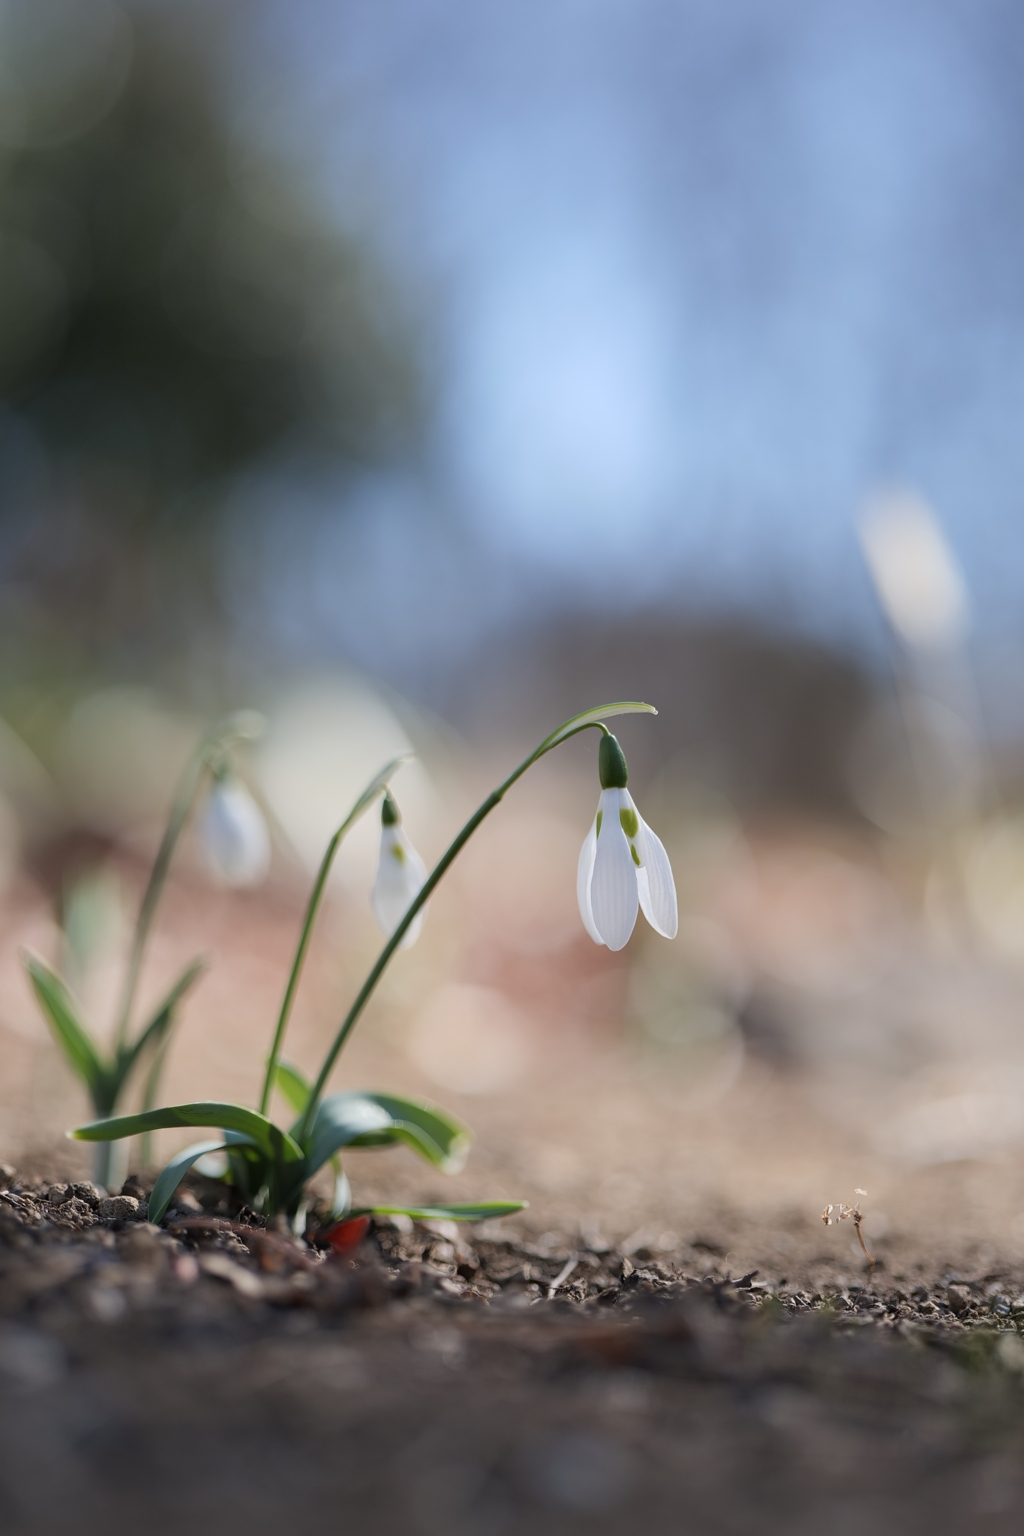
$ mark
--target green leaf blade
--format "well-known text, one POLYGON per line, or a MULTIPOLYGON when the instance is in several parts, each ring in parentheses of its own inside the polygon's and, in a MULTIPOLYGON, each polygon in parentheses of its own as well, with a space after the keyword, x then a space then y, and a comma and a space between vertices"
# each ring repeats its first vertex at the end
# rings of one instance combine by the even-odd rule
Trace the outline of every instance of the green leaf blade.
POLYGON ((153 1130, 212 1126, 227 1131, 239 1132, 258 1147, 271 1161, 289 1164, 304 1161, 302 1150, 292 1138, 259 1113, 236 1104, 212 1102, 197 1102, 140 1112, 136 1114, 91 1122, 69 1133, 73 1139, 88 1141, 114 1140, 153 1130))
POLYGON ((411 752, 404 752, 395 756, 381 769, 364 789, 353 805, 343 824, 342 831, 346 829, 362 815, 400 767, 413 758, 415 754, 411 752))
POLYGON ((418 1220, 484 1221, 518 1213, 529 1206, 527 1201, 496 1201, 473 1204, 460 1203, 417 1206, 374 1206, 352 1211, 350 1215, 369 1214, 377 1216, 402 1215, 418 1220))
POLYGON ((24 956, 23 962, 40 1007, 55 1039, 72 1069, 88 1089, 97 1108, 110 1094, 110 1071, 88 1033, 77 1017, 75 1006, 65 984, 36 956, 24 956))
POLYGON ((148 1205, 148 1220, 157 1225, 164 1217, 176 1190, 184 1176, 201 1157, 212 1152, 226 1150, 228 1144, 221 1140, 214 1139, 192 1144, 174 1156, 161 1172, 153 1186, 148 1205))
MULTIPOLYGON (((385 1137, 378 1145, 395 1139, 393 1118, 368 1095, 357 1092, 346 1092, 333 1095, 322 1101, 313 1120, 307 1145, 308 1172, 310 1176, 343 1147, 354 1145, 362 1138, 385 1137)), ((364 1145, 375 1144, 364 1140, 364 1145)))
POLYGON ((375 1102, 389 1114, 394 1122, 396 1135, 420 1155, 446 1173, 456 1174, 465 1164, 472 1138, 468 1127, 437 1106, 396 1095, 370 1093, 365 1096, 375 1102))
POLYGON ((436 1106, 400 1096, 360 1091, 351 1091, 330 1096, 319 1105, 307 1145, 310 1175, 342 1147, 368 1148, 389 1146, 402 1143, 441 1170, 450 1173, 457 1172, 464 1164, 471 1140, 468 1128, 436 1106))
POLYGON ((311 1086, 300 1071, 287 1062, 277 1062, 275 1072, 276 1087, 295 1114, 301 1115, 306 1108, 311 1090, 311 1086))
POLYGON ((541 743, 537 755, 547 751, 557 745, 568 736, 589 725, 601 723, 605 719, 624 714, 639 713, 658 714, 656 707, 640 701, 621 701, 594 707, 575 716, 566 721, 541 743))

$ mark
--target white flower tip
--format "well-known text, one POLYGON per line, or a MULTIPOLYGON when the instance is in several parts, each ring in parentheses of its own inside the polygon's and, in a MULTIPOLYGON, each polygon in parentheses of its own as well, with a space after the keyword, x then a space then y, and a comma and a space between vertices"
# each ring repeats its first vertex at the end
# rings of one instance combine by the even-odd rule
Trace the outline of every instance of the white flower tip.
POLYGON ((586 894, 594 930, 610 950, 617 951, 627 943, 635 925, 638 907, 638 887, 633 847, 622 826, 621 812, 631 806, 624 790, 612 787, 602 792, 595 828, 595 851, 586 894))
POLYGON ((640 816, 626 789, 610 788, 602 792, 597 816, 581 852, 577 880, 577 896, 584 925, 592 938, 615 952, 623 948, 631 936, 639 907, 655 931, 666 938, 674 938, 678 929, 677 899, 671 868, 664 846, 640 816))
POLYGON ((200 818, 198 831, 207 866, 219 881, 233 887, 247 887, 260 883, 269 871, 271 860, 270 836, 262 813, 249 791, 239 781, 224 779, 215 784, 200 818))
MULTIPOLYGON (((380 856, 377 873, 371 895, 371 905, 383 932, 389 937, 394 933, 426 879, 426 866, 409 841, 400 823, 385 823, 381 828, 380 856)), ((423 911, 417 914, 401 942, 401 948, 410 947, 417 939, 422 927, 423 911)))

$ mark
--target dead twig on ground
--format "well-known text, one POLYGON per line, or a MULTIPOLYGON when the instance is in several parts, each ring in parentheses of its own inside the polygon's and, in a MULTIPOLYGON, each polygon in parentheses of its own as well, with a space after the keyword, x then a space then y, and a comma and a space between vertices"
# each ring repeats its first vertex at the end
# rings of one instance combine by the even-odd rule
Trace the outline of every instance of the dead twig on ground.
MULTIPOLYGON (((863 1214, 858 1205, 852 1206, 840 1201, 839 1203, 827 1205, 822 1213, 822 1220, 826 1226, 839 1223, 847 1219, 852 1220, 859 1244, 870 1265, 868 1279, 870 1285, 876 1265, 876 1259, 866 1245, 862 1229, 863 1214)), ((860 1196, 866 1196, 866 1191, 857 1188, 854 1193, 860 1196)))

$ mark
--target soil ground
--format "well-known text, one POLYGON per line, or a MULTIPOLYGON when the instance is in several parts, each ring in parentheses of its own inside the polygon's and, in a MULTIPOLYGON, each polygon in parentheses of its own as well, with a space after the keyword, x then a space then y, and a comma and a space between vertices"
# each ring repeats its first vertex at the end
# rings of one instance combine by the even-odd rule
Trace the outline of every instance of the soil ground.
POLYGON ((828 1536, 1020 1531, 1024 1502, 1024 1264, 948 1271, 923 1254, 890 1252, 872 1275, 842 1247, 829 1255, 809 1232, 790 1245, 784 1275, 771 1258, 758 1273, 737 1273, 728 1260, 729 1232, 706 1225, 668 1253, 569 1230, 532 1234, 522 1220, 470 1229, 375 1226, 350 1253, 299 1241, 228 1205, 222 1186, 195 1178, 159 1228, 145 1221, 144 1187, 128 1183, 140 1205, 102 1206, 92 1186, 8 1175, 0 1199, 0 1522, 7 1536, 217 1530, 259 1533, 298 1528, 478 1536, 643 1530, 711 1536, 828 1536))
MULTIPOLYGON (((763 899, 696 892, 692 953, 640 933, 630 952, 610 957, 581 934, 572 896, 577 842, 541 807, 468 853, 415 948, 397 962, 331 1086, 374 1086, 439 1100, 477 1131, 467 1169, 449 1180, 403 1151, 354 1153, 345 1163, 361 1203, 528 1198, 523 1217, 471 1231, 377 1228, 350 1254, 293 1242, 223 1204, 223 1187, 195 1180, 162 1227, 103 1212, 86 1179, 88 1150, 62 1136, 89 1111, 38 1017, 17 962, 22 945, 57 961, 60 943, 40 895, 16 889, 0 905, 8 941, 0 950, 0 1155, 18 1166, 0 1184, 0 1525, 3 1536, 71 1536, 368 1529, 422 1536, 597 1536, 626 1529, 697 1536, 1007 1535, 1024 1528, 1024 1128, 1023 967, 897 921, 875 890, 881 878, 848 851, 754 847, 763 899), (715 935, 731 937, 754 981, 729 1012, 694 956, 721 956, 715 935), (826 1231, 818 1216, 825 1202, 853 1199, 866 1186, 865 1233, 878 1262, 872 1274, 848 1222, 826 1231), (519 856, 529 875, 529 901, 492 878, 519 856), (691 1039, 663 1038, 664 1018, 697 1020, 691 1039), (554 849, 565 864, 537 887, 538 860, 554 849), (565 911, 548 911, 536 889, 564 896, 565 911)), ((144 987, 148 1007, 202 947, 214 961, 183 1018, 164 1088, 167 1101, 221 1098, 252 1104, 305 893, 283 885, 258 898, 218 895, 185 878, 168 892, 144 987)), ((327 908, 288 1044, 296 1063, 313 1070, 378 943, 360 897, 327 908)), ((88 996, 90 1018, 109 1018, 119 973, 114 952, 88 996)))

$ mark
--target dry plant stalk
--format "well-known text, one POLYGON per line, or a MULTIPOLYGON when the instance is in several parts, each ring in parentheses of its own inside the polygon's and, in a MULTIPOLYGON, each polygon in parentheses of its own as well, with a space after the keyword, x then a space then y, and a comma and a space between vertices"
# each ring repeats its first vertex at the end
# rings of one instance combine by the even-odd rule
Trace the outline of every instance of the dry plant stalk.
MULTIPOLYGON (((850 1206, 843 1202, 827 1205, 822 1213, 823 1223, 827 1226, 839 1223, 850 1218, 853 1222, 859 1244, 870 1265, 868 1278, 870 1282, 873 1277, 876 1261, 865 1242, 862 1229, 863 1214, 858 1205, 850 1206)), ((866 1197, 866 1190, 856 1188, 854 1192, 856 1196, 866 1197)))

